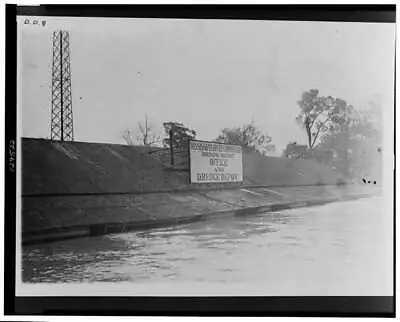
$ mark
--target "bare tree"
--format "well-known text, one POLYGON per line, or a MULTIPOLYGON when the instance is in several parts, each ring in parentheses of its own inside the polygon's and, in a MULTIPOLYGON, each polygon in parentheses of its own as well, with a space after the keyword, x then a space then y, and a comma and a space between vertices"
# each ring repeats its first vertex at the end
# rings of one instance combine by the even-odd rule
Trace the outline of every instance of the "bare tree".
POLYGON ((127 129, 123 132, 122 137, 122 138, 126 143, 128 145, 135 145, 135 141, 132 135, 132 133, 131 129, 127 129))
POLYGON ((138 121, 136 135, 134 135, 133 131, 130 129, 125 130, 122 136, 125 142, 129 145, 135 145, 135 143, 144 146, 151 146, 157 143, 161 142, 161 137, 156 131, 154 126, 150 123, 146 113, 144 123, 138 121))

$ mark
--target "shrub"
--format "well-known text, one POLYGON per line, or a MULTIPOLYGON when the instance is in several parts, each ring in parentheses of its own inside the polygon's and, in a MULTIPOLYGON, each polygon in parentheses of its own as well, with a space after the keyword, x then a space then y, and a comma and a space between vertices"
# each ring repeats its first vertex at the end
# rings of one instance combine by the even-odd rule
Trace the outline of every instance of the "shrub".
POLYGON ((336 183, 336 185, 341 186, 341 185, 345 185, 346 183, 346 182, 343 178, 339 178, 336 183))

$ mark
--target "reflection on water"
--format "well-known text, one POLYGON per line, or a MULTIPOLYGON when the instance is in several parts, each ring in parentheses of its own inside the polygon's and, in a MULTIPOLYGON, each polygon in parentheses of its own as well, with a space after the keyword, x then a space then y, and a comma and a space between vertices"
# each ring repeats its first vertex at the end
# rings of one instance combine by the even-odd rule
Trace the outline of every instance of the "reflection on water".
POLYGON ((390 214, 382 213, 381 199, 375 198, 308 208, 303 208, 259 215, 219 219, 147 231, 55 242, 49 244, 24 247, 23 252, 23 281, 28 282, 118 282, 122 281, 139 282, 191 282, 264 283, 269 290, 313 289, 323 295, 333 287, 357 288, 366 292, 374 291, 380 294, 392 291, 391 278, 392 262, 390 214))

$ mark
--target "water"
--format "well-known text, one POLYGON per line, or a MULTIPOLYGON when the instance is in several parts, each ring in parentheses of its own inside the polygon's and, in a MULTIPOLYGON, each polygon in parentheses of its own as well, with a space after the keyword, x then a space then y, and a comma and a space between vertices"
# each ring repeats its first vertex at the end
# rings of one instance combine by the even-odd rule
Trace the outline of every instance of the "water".
POLYGON ((238 284, 263 286, 272 295, 370 295, 390 295, 392 291, 392 255, 391 214, 385 214, 382 210, 382 199, 373 198, 349 202, 335 203, 317 207, 296 209, 250 216, 219 219, 141 232, 136 232, 55 242, 23 248, 23 281, 60 283, 71 282, 123 282, 140 284, 173 282, 177 287, 182 283, 222 283, 226 285, 238 284))

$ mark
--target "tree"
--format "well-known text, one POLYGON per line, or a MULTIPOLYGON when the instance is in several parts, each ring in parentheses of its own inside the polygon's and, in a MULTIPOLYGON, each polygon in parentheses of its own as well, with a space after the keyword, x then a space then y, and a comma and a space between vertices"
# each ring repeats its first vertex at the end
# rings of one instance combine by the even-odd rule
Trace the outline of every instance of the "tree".
POLYGON ((382 138, 380 133, 381 125, 380 121, 376 117, 377 110, 359 109, 355 109, 352 105, 347 105, 338 116, 338 120, 331 126, 329 134, 320 142, 318 148, 323 149, 332 149, 335 153, 334 164, 344 174, 348 176, 358 176, 359 172, 371 166, 372 163, 379 164, 382 138))
POLYGON ((330 163, 335 155, 335 151, 331 149, 324 149, 317 145, 314 149, 309 149, 308 145, 297 144, 297 141, 288 143, 286 148, 283 152, 283 156, 288 158, 305 159, 313 159, 322 164, 326 165, 330 163))
POLYGON ((226 128, 222 129, 221 133, 216 139, 217 143, 218 142, 235 145, 239 145, 254 152, 260 153, 261 155, 265 155, 269 152, 274 150, 275 148, 273 144, 271 144, 272 138, 266 134, 264 134, 252 123, 244 125, 240 127, 226 128))
POLYGON ((138 125, 139 132, 137 135, 137 139, 142 142, 143 146, 150 146, 156 143, 161 141, 161 139, 160 135, 158 135, 154 129, 154 126, 149 123, 146 113, 145 118, 145 123, 143 124, 139 122, 138 125))
POLYGON ((296 142, 291 142, 287 144, 286 148, 283 152, 283 156, 287 158, 306 159, 310 158, 310 151, 307 145, 296 144, 298 143, 296 142))
POLYGON ((135 141, 133 137, 131 129, 127 129, 123 132, 122 137, 122 138, 126 143, 128 145, 135 145, 135 141))
POLYGON ((172 146, 175 147, 179 147, 184 143, 188 141, 196 138, 196 131, 188 128, 182 123, 178 122, 174 122, 170 121, 171 122, 164 122, 163 125, 165 132, 165 133, 167 137, 163 139, 163 143, 165 147, 170 147, 171 145, 171 138, 172 140, 172 146))
POLYGON ((321 163, 329 163, 344 174, 346 176, 353 176, 361 169, 371 168, 372 163, 379 164, 382 138, 381 133, 382 124, 381 117, 381 110, 378 102, 370 101, 361 109, 357 109, 342 99, 330 96, 326 97, 318 96, 319 90, 313 89, 302 94, 302 99, 297 103, 301 110, 296 119, 299 124, 306 130, 308 142, 308 146, 311 152, 312 157, 321 163))
POLYGON ((129 145, 135 145, 135 143, 139 143, 141 145, 146 146, 150 146, 161 141, 161 137, 157 133, 154 126, 150 123, 146 113, 144 123, 138 122, 136 135, 134 135, 132 130, 130 129, 125 130, 122 136, 125 142, 129 145))
POLYGON ((313 149, 316 144, 321 141, 321 139, 329 133, 333 126, 337 125, 336 123, 343 121, 342 115, 348 104, 344 100, 333 98, 332 96, 324 97, 320 97, 318 89, 312 89, 303 93, 301 100, 297 102, 297 103, 301 110, 296 119, 297 123, 300 125, 306 130, 309 148, 313 149))
POLYGON ((318 146, 318 147, 312 150, 312 158, 321 164, 327 165, 332 163, 333 159, 336 155, 335 151, 331 149, 323 149, 318 146))

